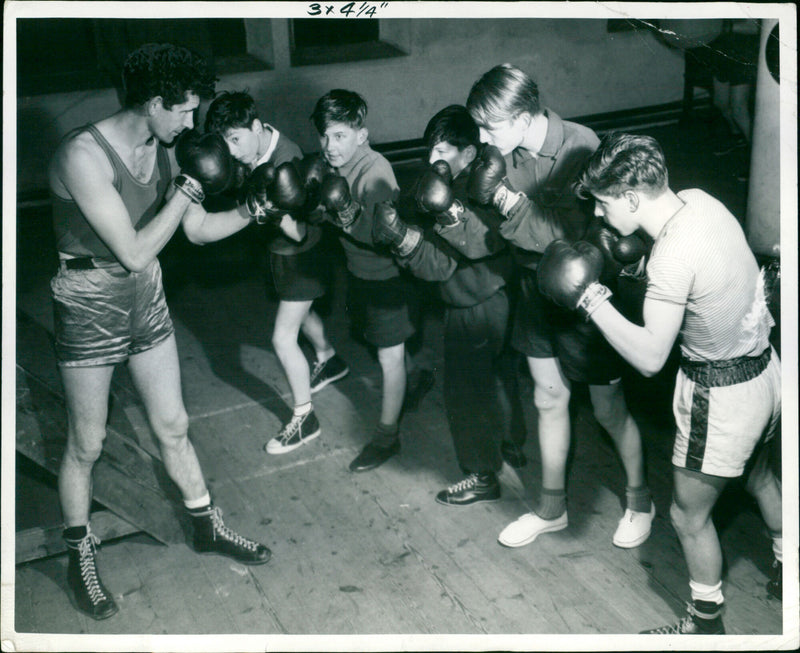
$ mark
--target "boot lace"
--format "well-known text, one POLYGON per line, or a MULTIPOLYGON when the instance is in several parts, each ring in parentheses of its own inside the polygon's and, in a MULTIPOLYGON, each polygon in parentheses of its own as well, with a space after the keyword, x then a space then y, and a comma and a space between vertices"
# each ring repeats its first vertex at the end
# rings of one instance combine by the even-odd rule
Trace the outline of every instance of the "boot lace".
POLYGON ((92 603, 96 605, 104 601, 108 598, 100 583, 98 576, 95 562, 96 546, 100 544, 99 538, 90 531, 79 543, 78 547, 81 578, 88 595, 92 603))
POLYGON ((215 537, 219 537, 231 542, 237 546, 241 547, 254 552, 257 550, 257 543, 242 536, 226 526, 222 520, 222 512, 220 508, 215 506, 212 510, 211 516, 215 537))
POLYGON ((327 361, 320 361, 318 360, 314 362, 312 372, 311 370, 310 380, 311 386, 315 382, 320 374, 327 364, 327 361))
POLYGON ((305 415, 293 415, 293 416, 283 429, 276 438, 284 444, 298 431, 303 422, 305 415))
POLYGON ((477 473, 473 473, 468 476, 457 483, 449 486, 447 492, 450 494, 456 494, 468 489, 473 489, 477 485, 478 477, 477 473))

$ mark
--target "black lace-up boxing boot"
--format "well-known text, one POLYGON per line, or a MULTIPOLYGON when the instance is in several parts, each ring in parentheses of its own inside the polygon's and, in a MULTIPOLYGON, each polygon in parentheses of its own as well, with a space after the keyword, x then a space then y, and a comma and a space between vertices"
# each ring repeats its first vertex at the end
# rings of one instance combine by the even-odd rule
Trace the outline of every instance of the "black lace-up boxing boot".
POLYGON ((208 553, 228 556, 243 564, 252 565, 259 565, 268 562, 271 556, 271 550, 264 545, 244 537, 225 526, 222 520, 222 511, 211 504, 202 508, 188 510, 192 520, 194 532, 193 537, 193 549, 199 553, 208 553))
POLYGON ((94 619, 99 620, 105 619, 117 613, 118 609, 111 595, 101 582, 96 565, 96 548, 101 542, 91 531, 88 525, 84 527, 72 527, 64 530, 63 537, 68 548, 69 559, 67 576, 68 584, 73 594, 75 604, 82 611, 94 619))

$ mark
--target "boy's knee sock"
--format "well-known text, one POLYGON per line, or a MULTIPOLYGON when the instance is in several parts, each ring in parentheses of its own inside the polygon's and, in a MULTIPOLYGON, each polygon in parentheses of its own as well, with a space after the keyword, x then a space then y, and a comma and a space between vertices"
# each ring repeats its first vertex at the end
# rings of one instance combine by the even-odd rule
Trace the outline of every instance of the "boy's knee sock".
POLYGON ((700 618, 711 619, 719 615, 719 609, 724 602, 724 598, 721 590, 722 586, 721 581, 714 585, 706 585, 690 580, 689 584, 690 588, 693 605, 700 618))
POLYGON ((384 447, 389 447, 394 444, 398 438, 399 426, 397 423, 391 424, 386 424, 379 422, 372 440, 373 444, 384 447))
POLYGON ((652 498, 648 486, 644 485, 637 487, 626 487, 625 491, 626 495, 626 508, 636 512, 650 513, 652 498))
POLYGON ((548 520, 555 520, 566 512, 566 493, 564 489, 553 490, 543 487, 537 500, 534 506, 534 512, 543 519, 548 520))

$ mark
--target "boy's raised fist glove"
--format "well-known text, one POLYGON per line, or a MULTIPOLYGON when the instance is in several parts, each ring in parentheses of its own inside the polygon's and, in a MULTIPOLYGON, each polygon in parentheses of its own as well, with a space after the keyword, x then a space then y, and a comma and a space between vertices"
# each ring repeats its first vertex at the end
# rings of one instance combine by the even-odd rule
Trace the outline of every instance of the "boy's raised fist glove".
POLYGON ((321 200, 321 187, 324 177, 335 172, 333 169, 322 156, 311 156, 304 159, 302 163, 305 192, 306 192, 306 201, 304 209, 305 217, 307 221, 318 224, 323 221, 322 212, 316 210, 319 208, 321 200))
POLYGON ((273 163, 269 162, 260 165, 253 170, 245 182, 243 188, 244 203, 251 218, 259 224, 272 224, 276 227, 280 222, 281 218, 286 211, 280 209, 274 204, 269 195, 269 189, 274 186, 276 178, 276 169, 273 163))
POLYGON ((479 204, 492 206, 500 212, 506 218, 510 210, 521 198, 522 194, 513 189, 506 178, 506 162, 499 149, 491 145, 485 145, 481 150, 472 165, 468 181, 468 196, 479 204))
POLYGON ((635 233, 624 237, 610 227, 602 220, 596 218, 590 222, 585 235, 584 240, 594 245, 601 251, 604 261, 604 266, 601 278, 609 280, 617 277, 625 266, 638 261, 648 253, 648 246, 642 238, 635 233))
POLYGON ((541 292, 557 305, 572 310, 578 310, 587 319, 602 303, 610 298, 612 292, 598 281, 604 265, 603 255, 597 247, 585 241, 579 241, 572 245, 560 238, 551 242, 545 250, 537 268, 538 285, 541 292))
POLYGON ((420 177, 417 185, 416 200, 419 209, 432 214, 438 224, 445 227, 452 226, 459 223, 464 210, 463 205, 455 197, 451 187, 452 179, 452 173, 447 162, 438 159, 420 177))
POLYGON ((322 206, 332 215, 337 226, 344 229, 352 225, 358 217, 361 211, 360 205, 352 199, 348 183, 344 177, 336 174, 329 174, 322 179, 320 193, 322 206))
POLYGON ((384 201, 376 204, 372 230, 372 237, 375 244, 389 246, 396 255, 402 257, 409 256, 415 252, 422 242, 422 235, 420 231, 405 224, 400 218, 394 206, 389 202, 384 201))

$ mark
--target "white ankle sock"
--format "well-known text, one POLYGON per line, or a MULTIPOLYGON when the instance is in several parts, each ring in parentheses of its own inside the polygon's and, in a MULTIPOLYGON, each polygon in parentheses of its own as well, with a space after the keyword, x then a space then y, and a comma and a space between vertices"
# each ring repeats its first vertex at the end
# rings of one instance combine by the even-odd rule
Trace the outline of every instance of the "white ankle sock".
POLYGON ((210 494, 207 491, 204 495, 197 499, 191 500, 184 500, 185 507, 190 510, 199 508, 204 507, 210 504, 211 502, 210 494))
POLYGON ((772 538, 773 543, 772 545, 773 551, 775 558, 778 562, 782 563, 782 536, 772 538))
POLYGON ((318 362, 323 363, 327 361, 336 355, 335 349, 332 349, 325 352, 316 352, 316 357, 318 362))
POLYGON ((301 416, 307 414, 312 411, 313 407, 310 401, 303 404, 296 405, 293 410, 293 414, 296 416, 301 416))
POLYGON ((698 600, 707 601, 719 604, 724 603, 724 598, 721 590, 722 586, 722 582, 721 581, 714 585, 706 585, 690 580, 689 582, 692 600, 698 600))

